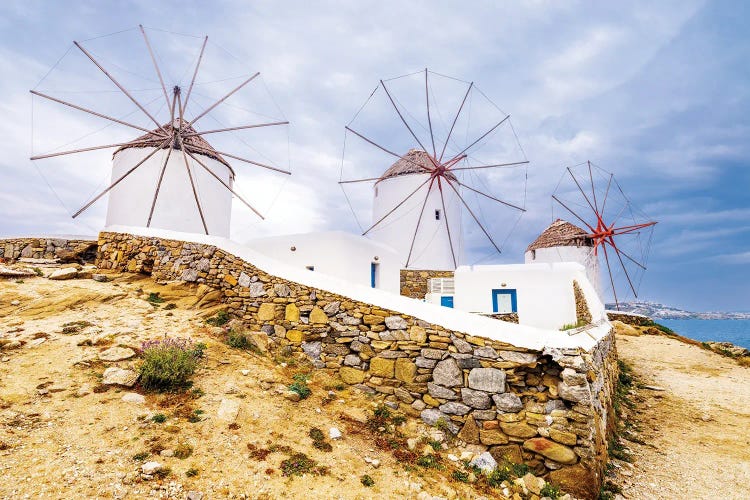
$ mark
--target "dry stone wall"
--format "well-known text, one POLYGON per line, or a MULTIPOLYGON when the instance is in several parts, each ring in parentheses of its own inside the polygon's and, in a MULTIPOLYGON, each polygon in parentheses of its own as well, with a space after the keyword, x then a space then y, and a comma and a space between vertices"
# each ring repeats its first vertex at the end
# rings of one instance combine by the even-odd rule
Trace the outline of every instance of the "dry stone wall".
POLYGON ((402 269, 400 272, 400 295, 423 300, 428 292, 428 280, 431 278, 454 278, 454 271, 422 270, 402 269))
POLYGON ((342 381, 397 404, 401 410, 431 425, 442 426, 466 443, 487 447, 496 459, 523 462, 581 498, 593 498, 599 486, 607 452, 606 446, 616 365, 614 337, 610 332, 593 350, 585 352, 580 349, 554 349, 535 351, 445 328, 393 310, 386 310, 333 293, 273 276, 219 248, 208 245, 117 233, 100 233, 97 265, 102 268, 136 272, 150 272, 156 281, 178 280, 207 285, 222 292, 227 310, 258 335, 266 335, 269 344, 305 353, 316 367, 338 373, 342 381))
POLYGON ((576 309, 576 317, 578 325, 586 325, 592 323, 592 316, 585 296, 579 284, 576 280, 573 280, 573 287, 576 309))
POLYGON ((96 254, 97 240, 56 238, 17 238, 0 240, 0 258, 11 261, 23 258, 32 259, 58 259, 64 261, 70 261, 93 262, 96 254))

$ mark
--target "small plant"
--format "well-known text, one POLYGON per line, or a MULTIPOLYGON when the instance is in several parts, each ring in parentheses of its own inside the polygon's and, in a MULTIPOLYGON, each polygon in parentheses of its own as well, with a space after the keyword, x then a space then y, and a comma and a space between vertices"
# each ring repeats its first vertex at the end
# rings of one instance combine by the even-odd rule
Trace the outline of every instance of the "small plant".
POLYGON ((221 310, 216 313, 216 315, 205 320, 206 323, 212 326, 223 326, 229 322, 231 318, 226 310, 221 310))
POLYGON ((143 461, 147 459, 150 455, 151 454, 147 451, 143 451, 134 455, 133 458, 134 461, 143 461))
POLYGON ((248 339, 244 331, 240 329, 231 328, 227 333, 227 338, 226 343, 231 347, 238 349, 247 349, 251 348, 251 344, 248 339))
POLYGON ((372 487, 375 483, 371 476, 370 476, 366 474, 362 476, 361 476, 360 480, 362 484, 366 487, 372 487))
POLYGON ((151 417, 151 420, 156 423, 162 423, 166 421, 167 420, 167 416, 165 414, 161 413, 157 413, 151 417))
POLYGON ((325 452, 332 452, 332 445, 326 441, 323 433, 318 427, 312 427, 309 432, 309 437, 313 439, 313 445, 315 448, 325 452))
POLYGON ((281 462, 280 468, 284 476, 302 476, 306 474, 310 474, 322 476, 327 475, 329 471, 327 467, 319 465, 316 461, 310 458, 303 453, 297 452, 293 453, 286 459, 281 462))
POLYGON ((163 479, 172 474, 172 472, 171 468, 167 467, 162 467, 154 472, 153 474, 156 478, 163 479))
POLYGON ((440 470, 444 469, 443 468, 442 464, 440 464, 438 456, 433 455, 425 455, 418 458, 416 463, 420 466, 426 468, 430 468, 440 470))
POLYGON ((140 368, 140 382, 145 389, 162 392, 183 389, 191 385, 191 378, 197 367, 199 358, 204 354, 202 347, 182 338, 165 338, 167 339, 144 342, 142 348, 144 360, 140 368))
POLYGON ((24 282, 24 280, 18 279, 20 280, 16 280, 15 283, 18 284, 23 284, 24 282))
POLYGON ((161 299, 159 292, 151 292, 146 300, 151 304, 156 306, 157 305, 162 303, 166 301, 162 297, 161 299))
POLYGON ((37 276, 41 277, 44 274, 42 270, 38 267, 33 267, 32 270, 36 275, 37 276))
POLYGON ((442 449, 442 444, 440 441, 434 440, 430 440, 427 443, 434 451, 438 451, 442 449))
POLYGON ((507 481, 511 479, 511 474, 509 468, 501 467, 496 467, 487 477, 487 481, 488 485, 494 488, 500 487, 504 481, 507 481))
POLYGON ((545 483, 544 487, 541 489, 540 494, 543 497, 547 497, 553 500, 557 500, 561 495, 560 488, 550 483, 545 483))
POLYGON ((309 375, 301 373, 296 373, 293 377, 294 382, 288 386, 289 390, 298 394, 301 399, 305 399, 311 395, 312 391, 307 385, 307 381, 309 380, 309 375))
POLYGON ((186 476, 189 477, 194 477, 198 475, 199 473, 198 469, 194 468, 189 468, 185 473, 186 476))
POLYGON ((174 448, 174 456, 179 459, 185 459, 192 455, 193 451, 193 447, 187 443, 181 442, 174 448))
POLYGON ((457 481, 464 483, 468 483, 469 481, 469 473, 465 471, 458 470, 454 470, 452 474, 452 478, 457 481))
POLYGON ((560 331, 565 331, 574 329, 582 327, 588 325, 587 321, 579 320, 575 323, 565 324, 561 327, 560 326, 560 331))
POLYGON ((177 308, 176 304, 172 303, 168 303, 163 309, 166 311, 169 311, 177 308))
POLYGON ((192 423, 196 423, 202 421, 203 419, 202 415, 206 412, 200 409, 195 409, 192 413, 188 418, 188 421, 192 423))

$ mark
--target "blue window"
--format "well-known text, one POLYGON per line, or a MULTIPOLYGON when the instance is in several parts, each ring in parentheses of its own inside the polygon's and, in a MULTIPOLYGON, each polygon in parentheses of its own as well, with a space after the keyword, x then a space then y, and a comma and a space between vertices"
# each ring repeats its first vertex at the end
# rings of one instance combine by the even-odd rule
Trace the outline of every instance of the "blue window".
POLYGON ((440 302, 441 306, 452 308, 454 307, 454 297, 452 296, 441 296, 441 300, 440 302))
POLYGON ((372 288, 376 288, 378 284, 378 274, 379 264, 375 262, 371 263, 371 280, 370 280, 372 288))
POLYGON ((517 312, 517 293, 515 289, 492 289, 492 297, 493 313, 504 313, 517 312))

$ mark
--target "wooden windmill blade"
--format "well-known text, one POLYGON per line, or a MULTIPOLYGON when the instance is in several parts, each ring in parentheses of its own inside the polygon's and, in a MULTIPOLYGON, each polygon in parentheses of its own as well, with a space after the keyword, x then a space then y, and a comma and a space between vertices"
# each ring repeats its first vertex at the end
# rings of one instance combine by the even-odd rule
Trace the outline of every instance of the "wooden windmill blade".
MULTIPOLYGON (((373 207, 377 214, 369 225, 360 225, 363 234, 367 235, 384 227, 395 224, 409 212, 413 220, 401 232, 399 245, 403 246, 404 267, 410 267, 419 253, 425 251, 425 244, 419 241, 422 232, 438 230, 428 221, 430 213, 428 206, 444 214, 441 224, 450 265, 454 268, 458 266, 462 235, 460 219, 464 217, 480 230, 494 252, 501 253, 502 241, 487 223, 488 215, 475 207, 477 198, 495 204, 490 210, 493 221, 503 209, 524 213, 525 200, 507 200, 494 190, 493 182, 477 182, 477 176, 499 169, 526 168, 529 163, 510 125, 510 116, 488 102, 479 103, 496 117, 470 129, 471 117, 477 113, 477 99, 486 99, 473 82, 465 82, 426 70, 386 80, 382 80, 349 124, 345 125, 345 146, 339 183, 348 201, 359 199, 363 196, 350 196, 346 190, 353 186, 368 185, 377 194, 390 179, 400 179, 410 175, 417 176, 421 179, 392 200, 387 207, 373 207), (360 168, 362 162, 346 171, 346 164, 357 160, 347 158, 347 151, 355 141, 369 148, 370 152, 395 161, 384 173, 360 168), (504 158, 487 146, 503 130, 511 137, 516 157, 504 158), (435 80, 458 82, 452 89, 454 98, 446 99, 442 88, 435 89, 435 80), (369 106, 377 108, 375 124, 363 118, 369 106), (408 79, 413 88, 396 87, 401 79, 408 79), (484 147, 491 155, 481 158, 473 154, 484 147), (452 222, 449 214, 458 210, 459 215, 452 222)), ((512 186, 514 190, 525 194, 525 174, 521 186, 512 186)), ((370 162, 366 152, 363 161, 370 162)))
POLYGON ((602 259, 607 271, 607 279, 618 311, 622 297, 631 293, 634 298, 638 298, 638 289, 644 272, 647 268, 647 262, 654 226, 658 223, 649 218, 634 206, 612 173, 605 171, 592 162, 588 161, 571 167, 567 167, 552 196, 553 206, 558 208, 562 216, 571 217, 585 226, 594 258, 602 259))
MULTIPOLYGON (((261 219, 263 215, 231 187, 236 175, 230 159, 259 168, 289 175, 290 171, 279 167, 262 158, 249 160, 243 152, 219 152, 203 136, 218 137, 224 134, 233 135, 240 131, 262 130, 288 125, 288 120, 259 120, 253 123, 223 125, 218 128, 195 129, 196 122, 214 114, 226 101, 256 80, 261 73, 255 72, 243 78, 242 82, 215 98, 205 108, 194 104, 192 117, 185 114, 191 95, 197 95, 196 89, 209 37, 201 37, 201 44, 184 101, 181 86, 176 82, 168 88, 164 78, 171 73, 163 71, 159 63, 157 46, 152 43, 147 29, 139 24, 138 30, 143 43, 143 56, 151 66, 164 101, 162 114, 148 109, 149 103, 144 103, 108 68, 114 65, 121 73, 127 71, 115 63, 108 64, 86 46, 86 42, 72 42, 90 63, 92 69, 96 69, 133 105, 140 116, 146 118, 157 128, 146 128, 129 117, 134 113, 120 114, 98 111, 94 107, 71 102, 48 91, 31 90, 33 96, 129 129, 146 133, 131 140, 60 151, 55 150, 33 155, 31 160, 62 157, 81 153, 113 149, 114 168, 119 170, 106 188, 97 193, 71 216, 75 219, 107 194, 117 193, 130 183, 140 201, 134 201, 144 220, 139 225, 150 227, 160 213, 157 203, 163 196, 193 200, 201 223, 201 232, 208 234, 211 228, 207 220, 205 203, 217 203, 216 190, 225 190, 230 198, 235 196, 261 219), (142 182, 144 169, 156 172, 152 193, 146 202, 144 193, 149 191, 149 186, 135 185, 142 182), (173 193, 176 175, 185 175, 184 187, 189 187, 185 196, 173 193), (129 164, 118 166, 117 160, 128 150, 137 150, 138 154, 127 155, 129 164)), ((225 208, 227 230, 229 214, 225 208)), ((113 201, 111 197, 107 221, 113 201)))

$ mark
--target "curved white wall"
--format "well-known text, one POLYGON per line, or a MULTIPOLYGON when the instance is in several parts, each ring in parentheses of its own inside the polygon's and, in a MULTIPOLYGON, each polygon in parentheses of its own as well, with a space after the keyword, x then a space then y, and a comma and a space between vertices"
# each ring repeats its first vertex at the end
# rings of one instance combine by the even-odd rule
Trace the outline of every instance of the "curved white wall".
POLYGON ((400 265, 398 256, 394 250, 382 244, 357 235, 339 231, 322 232, 286 235, 251 240, 244 245, 273 259, 283 260, 287 265, 305 269, 313 266, 315 273, 324 274, 366 287, 371 287, 371 264, 376 264, 376 288, 398 294, 400 290, 400 265))
MULTIPOLYGON (((151 227, 191 233, 205 234, 184 162, 182 151, 172 149, 156 203, 151 227)), ((146 227, 151 206, 164 159, 167 153, 165 149, 158 152, 110 191, 106 222, 106 226, 119 225, 146 227)), ((229 237, 232 197, 231 193, 199 165, 188 157, 208 230, 210 235, 229 237)), ((112 180, 116 180, 151 152, 154 148, 129 148, 115 154, 113 159, 112 180)), ((227 166, 207 156, 196 154, 198 158, 228 185, 232 186, 231 173, 227 166)))
MULTIPOLYGON (((426 203, 414 244, 408 267, 406 263, 420 216, 420 212, 428 192, 429 183, 425 184, 420 190, 369 233, 372 238, 397 250, 402 268, 441 270, 455 270, 446 224, 447 217, 456 263, 460 265, 462 252, 461 215, 461 203, 455 192, 443 182, 444 212, 439 189, 436 180, 426 203), (440 210, 440 219, 436 221, 435 210, 440 210)), ((373 225, 429 178, 429 174, 408 174, 382 180, 376 184, 373 202, 373 225)))
POLYGON ((601 291, 599 265, 598 257, 594 253, 592 247, 584 246, 559 246, 557 247, 540 248, 533 251, 527 251, 525 254, 525 263, 529 264, 534 263, 548 263, 575 262, 584 266, 588 279, 601 298, 601 291))

